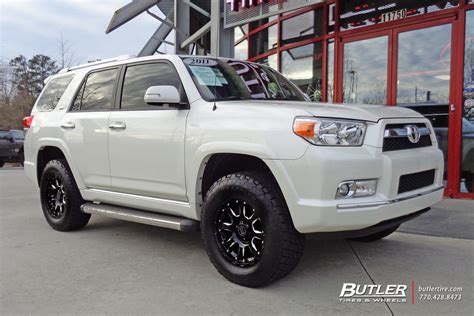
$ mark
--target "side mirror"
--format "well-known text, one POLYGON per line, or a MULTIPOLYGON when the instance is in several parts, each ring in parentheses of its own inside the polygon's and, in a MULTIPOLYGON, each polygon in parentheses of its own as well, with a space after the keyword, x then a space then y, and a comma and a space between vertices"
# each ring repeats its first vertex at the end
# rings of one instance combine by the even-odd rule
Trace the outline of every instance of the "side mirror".
POLYGON ((180 101, 180 96, 179 92, 177 88, 173 86, 162 85, 160 86, 152 86, 147 89, 144 96, 144 101, 148 104, 152 105, 161 104, 179 104, 181 100, 180 101))

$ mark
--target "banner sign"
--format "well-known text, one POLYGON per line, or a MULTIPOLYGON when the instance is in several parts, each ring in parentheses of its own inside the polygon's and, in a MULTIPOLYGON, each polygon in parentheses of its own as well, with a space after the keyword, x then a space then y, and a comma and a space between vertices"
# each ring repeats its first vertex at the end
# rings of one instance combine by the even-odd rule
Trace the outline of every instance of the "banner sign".
POLYGON ((226 28, 246 24, 250 22, 258 20, 286 12, 298 9, 310 5, 323 2, 325 0, 222 0, 225 1, 224 14, 224 27, 226 28))

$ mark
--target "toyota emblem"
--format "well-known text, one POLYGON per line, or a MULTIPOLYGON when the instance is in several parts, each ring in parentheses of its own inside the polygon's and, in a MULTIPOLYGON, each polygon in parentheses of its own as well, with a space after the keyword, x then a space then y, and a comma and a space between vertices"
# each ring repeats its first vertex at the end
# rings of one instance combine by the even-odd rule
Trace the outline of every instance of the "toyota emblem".
POLYGON ((415 125, 406 125, 405 127, 407 132, 407 136, 410 142, 413 143, 418 143, 418 142, 420 139, 420 132, 417 126, 415 125))

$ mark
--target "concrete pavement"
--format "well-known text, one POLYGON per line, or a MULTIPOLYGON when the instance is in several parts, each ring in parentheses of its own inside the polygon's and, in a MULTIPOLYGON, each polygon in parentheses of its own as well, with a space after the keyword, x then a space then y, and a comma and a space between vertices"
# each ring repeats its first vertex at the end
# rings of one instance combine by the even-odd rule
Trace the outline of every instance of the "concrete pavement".
MULTIPOLYGON (((21 169, 0 169, 0 313, 5 315, 14 314, 192 314, 200 315, 215 314, 281 314, 292 315, 339 314, 376 315, 441 314, 473 315, 473 240, 466 238, 451 238, 414 234, 415 227, 410 227, 411 233, 395 233, 384 240, 367 244, 341 240, 321 241, 308 237, 304 255, 297 269, 284 279, 263 289, 247 289, 228 282, 218 274, 207 258, 198 233, 185 233, 94 216, 87 227, 79 232, 63 233, 52 230, 43 219, 37 191, 26 178, 21 169), (362 284, 404 284, 408 286, 407 303, 340 303, 339 296, 343 282, 362 284), (411 304, 411 280, 418 286, 435 286, 462 287, 462 299, 458 301, 420 301, 417 289, 415 295, 415 304, 411 304)), ((466 225, 472 228, 472 222, 466 225)))

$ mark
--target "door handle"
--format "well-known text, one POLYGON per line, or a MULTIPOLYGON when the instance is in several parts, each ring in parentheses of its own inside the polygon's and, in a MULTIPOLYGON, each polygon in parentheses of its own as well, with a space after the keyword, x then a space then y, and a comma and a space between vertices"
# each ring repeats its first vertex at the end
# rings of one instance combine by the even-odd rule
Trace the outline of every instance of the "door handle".
POLYGON ((126 124, 123 122, 114 122, 110 124, 109 123, 109 128, 112 130, 122 130, 126 129, 126 124))
POLYGON ((61 124, 61 128, 66 129, 73 129, 75 128, 75 124, 76 123, 72 122, 68 121, 70 122, 65 122, 61 124))

